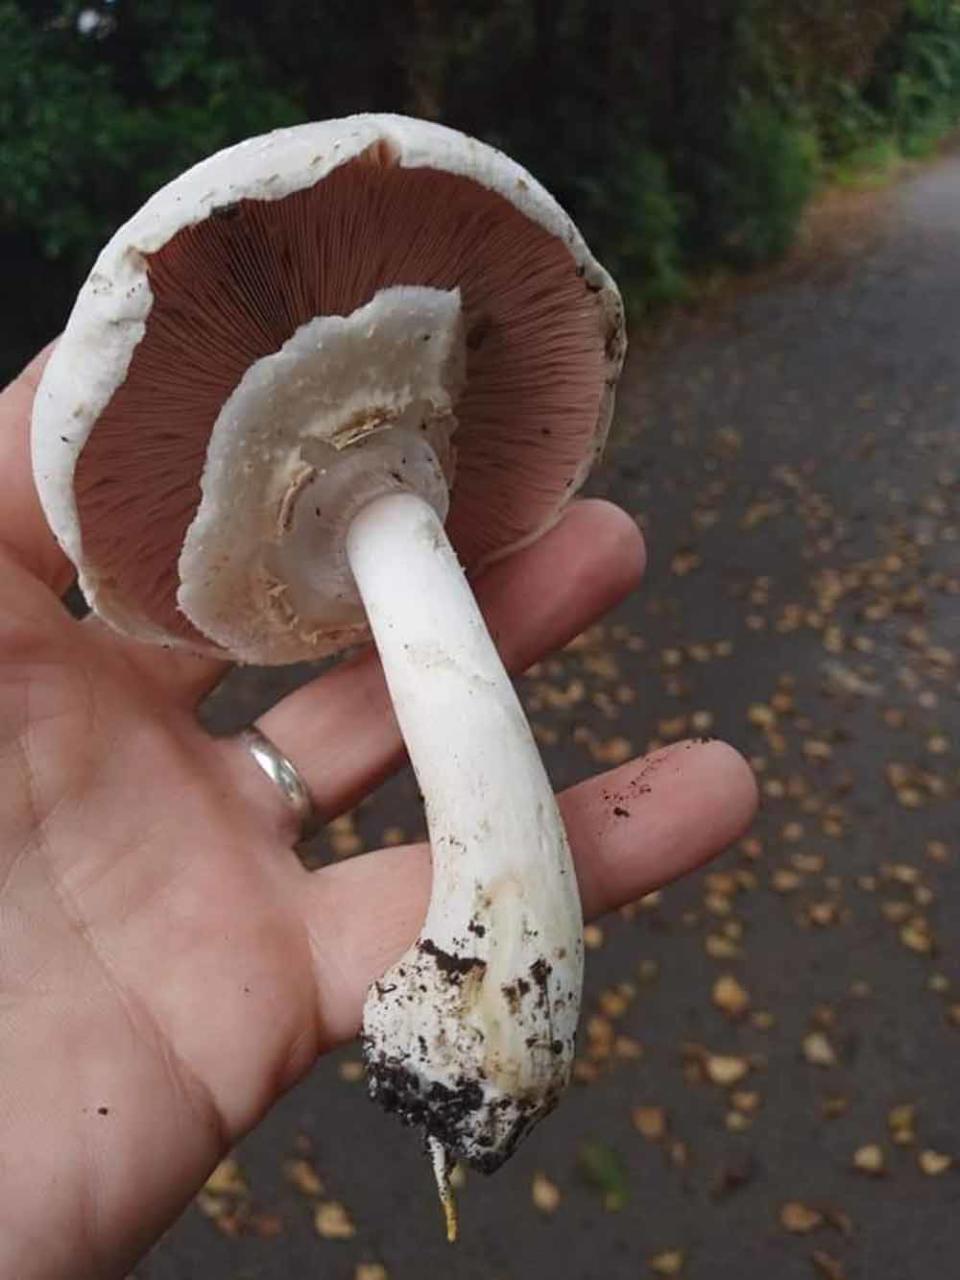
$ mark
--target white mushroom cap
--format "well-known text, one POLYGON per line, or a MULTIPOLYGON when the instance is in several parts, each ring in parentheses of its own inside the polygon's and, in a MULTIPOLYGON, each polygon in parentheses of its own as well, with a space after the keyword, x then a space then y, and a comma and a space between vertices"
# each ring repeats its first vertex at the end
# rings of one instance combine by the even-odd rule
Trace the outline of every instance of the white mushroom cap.
MULTIPOLYGON (((540 535, 583 481, 609 427, 613 389, 624 355, 622 306, 615 286, 556 202, 528 173, 497 150, 439 125, 389 115, 362 115, 287 129, 241 143, 203 161, 156 193, 104 248, 82 290, 41 383, 34 409, 34 470, 43 507, 58 540, 79 569, 81 586, 92 606, 110 623, 142 638, 222 653, 232 648, 198 628, 181 610, 178 562, 199 506, 208 446, 218 416, 253 364, 277 353, 315 317, 353 315, 384 289, 407 286, 460 292, 466 330, 467 382, 456 407, 456 473, 448 524, 451 540, 469 571, 540 535)), ((345 642, 341 618, 274 653, 251 650, 244 657, 265 661, 315 656, 345 642)))

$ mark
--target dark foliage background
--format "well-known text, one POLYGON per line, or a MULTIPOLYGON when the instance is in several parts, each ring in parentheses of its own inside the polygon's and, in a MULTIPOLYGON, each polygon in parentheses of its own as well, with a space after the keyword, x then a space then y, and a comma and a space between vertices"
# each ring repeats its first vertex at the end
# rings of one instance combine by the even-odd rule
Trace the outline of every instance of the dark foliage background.
POLYGON ((8 301, 0 321, 0 364, 6 373, 61 326, 73 293, 103 239, 156 186, 201 155, 244 136, 296 121, 364 110, 396 110, 438 118, 497 143, 529 166, 565 202, 640 309, 680 297, 697 276, 718 266, 745 267, 771 260, 788 248, 805 203, 821 177, 885 167, 895 155, 925 151, 954 124, 960 111, 960 5, 953 0, 622 0, 326 0, 274 0, 268 7, 248 0, 0 0, 0 253, 8 301))

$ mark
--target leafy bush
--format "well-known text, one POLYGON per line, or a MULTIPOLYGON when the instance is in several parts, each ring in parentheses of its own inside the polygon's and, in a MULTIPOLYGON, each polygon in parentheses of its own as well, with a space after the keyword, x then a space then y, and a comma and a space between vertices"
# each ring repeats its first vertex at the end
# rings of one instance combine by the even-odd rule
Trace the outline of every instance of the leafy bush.
POLYGON ((745 97, 733 110, 724 150, 709 166, 704 236, 716 255, 736 266, 748 267, 766 263, 784 254, 792 242, 799 220, 816 183, 818 152, 816 136, 799 122, 784 115, 775 105, 745 97))
POLYGON ((925 154, 940 138, 960 121, 960 7, 955 0, 909 0, 899 29, 879 58, 876 73, 866 93, 878 106, 888 123, 888 127, 907 155, 925 154))
POLYGON ((746 267, 769 261, 786 250, 817 179, 868 169, 882 172, 896 153, 921 154, 960 119, 960 0, 630 0, 457 0, 326 0, 306 6, 299 0, 162 0, 0 0, 0 245, 8 286, 25 304, 0 315, 0 361, 9 368, 54 331, 99 244, 156 186, 197 158, 240 137, 286 123, 361 110, 397 110, 442 119, 497 144, 529 166, 571 211, 593 246, 619 278, 635 306, 652 307, 682 295, 688 274, 720 262, 746 267))

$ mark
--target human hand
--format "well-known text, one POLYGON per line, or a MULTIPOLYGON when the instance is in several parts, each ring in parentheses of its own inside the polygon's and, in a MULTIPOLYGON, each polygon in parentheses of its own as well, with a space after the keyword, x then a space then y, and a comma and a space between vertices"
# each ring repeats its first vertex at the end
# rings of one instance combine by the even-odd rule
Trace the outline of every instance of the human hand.
MULTIPOLYGON (((416 934, 430 891, 427 847, 382 850, 307 873, 291 850, 294 835, 283 799, 236 740, 213 740, 196 722, 195 707, 225 672, 224 665, 126 641, 92 618, 77 622, 60 602, 73 574, 46 527, 30 475, 27 419, 43 356, 0 396, 0 1152, 0 1279, 93 1280, 120 1276, 183 1208, 219 1159, 322 1054, 356 1033, 366 987, 404 951, 416 934)), ((690 870, 735 838, 752 817, 756 793, 749 769, 731 748, 711 742, 670 748, 570 789, 561 798, 587 916, 598 915, 690 870), (648 792, 627 818, 612 817, 602 793, 628 786, 642 769, 648 792)), ((643 547, 633 521, 606 502, 575 503, 554 531, 484 574, 476 593, 509 668, 519 671, 587 626, 636 585, 643 568, 643 547)), ((402 761, 402 745, 375 655, 367 653, 316 679, 267 712, 260 726, 298 766, 326 818, 351 806, 402 761)))

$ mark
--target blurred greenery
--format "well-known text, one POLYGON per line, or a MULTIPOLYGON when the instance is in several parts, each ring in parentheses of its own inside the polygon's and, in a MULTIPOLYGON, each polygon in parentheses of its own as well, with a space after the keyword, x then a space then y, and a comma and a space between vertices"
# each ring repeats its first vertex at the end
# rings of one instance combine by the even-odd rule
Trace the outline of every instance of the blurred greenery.
POLYGON ((0 254, 13 306, 0 319, 0 358, 7 372, 62 324, 74 292, 103 239, 159 184, 205 153, 250 134, 297 121, 365 110, 397 110, 447 121, 503 147, 531 168, 569 208, 639 310, 682 297, 693 274, 718 265, 747 267, 773 260, 788 248, 807 199, 821 180, 883 170, 899 155, 923 155, 960 120, 960 0, 618 0, 317 0, 276 0, 269 6, 237 0, 0 0, 0 254))

